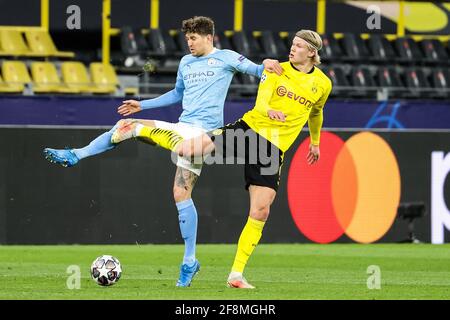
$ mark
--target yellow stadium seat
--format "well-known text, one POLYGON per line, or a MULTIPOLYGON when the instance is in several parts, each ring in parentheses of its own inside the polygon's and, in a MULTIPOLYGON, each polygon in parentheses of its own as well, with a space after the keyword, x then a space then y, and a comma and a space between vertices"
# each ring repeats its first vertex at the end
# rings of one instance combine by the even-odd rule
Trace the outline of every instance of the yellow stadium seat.
POLYGON ((0 75, 0 93, 20 93, 24 90, 20 90, 20 87, 3 82, 3 81, 0 75))
POLYGON ((95 62, 90 64, 90 69, 91 75, 93 82, 97 88, 103 88, 106 92, 111 93, 115 93, 119 86, 119 81, 115 71, 113 67, 109 64, 105 65, 99 62, 95 62))
POLYGON ((14 30, 0 30, 0 35, 1 55, 3 56, 7 55, 8 56, 36 56, 36 54, 32 53, 26 44, 21 32, 14 30))
POLYGON ((93 93, 97 93, 106 94, 111 92, 109 88, 102 87, 98 87, 92 83, 87 71, 83 63, 79 62, 63 62, 61 68, 64 83, 70 88, 78 89, 80 92, 93 93))
POLYGON ((12 86, 19 91, 23 91, 25 87, 25 84, 29 84, 32 82, 26 66, 24 62, 20 61, 4 61, 2 65, 2 73, 5 81, 10 87, 12 86))
POLYGON ((50 62, 33 62, 31 65, 31 69, 32 77, 34 81, 34 85, 33 90, 36 93, 79 93, 80 90, 73 88, 71 88, 66 85, 62 84, 57 72, 56 67, 50 62))
POLYGON ((58 51, 49 33, 49 32, 41 30, 26 30, 25 33, 25 37, 32 52, 39 55, 48 56, 61 57, 72 58, 76 55, 72 52, 68 52, 58 51))

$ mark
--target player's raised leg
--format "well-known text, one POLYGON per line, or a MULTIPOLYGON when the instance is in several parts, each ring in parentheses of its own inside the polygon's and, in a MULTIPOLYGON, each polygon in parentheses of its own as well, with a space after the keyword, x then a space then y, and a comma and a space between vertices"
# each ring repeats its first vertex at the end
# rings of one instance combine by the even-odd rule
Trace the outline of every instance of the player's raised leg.
POLYGON ((116 129, 118 125, 116 124, 112 129, 102 134, 96 138, 86 146, 82 148, 74 149, 59 149, 45 148, 43 152, 46 159, 53 163, 59 164, 65 167, 71 167, 77 164, 80 160, 85 158, 91 156, 113 149, 115 145, 111 143, 111 138, 113 133, 116 129))
MULTIPOLYGON (((144 124, 140 121, 127 124, 123 128, 118 127, 112 136, 112 143, 118 143, 131 138, 137 138, 142 139, 160 146, 166 149, 174 152, 183 157, 188 158, 207 155, 211 153, 215 148, 215 146, 208 134, 202 134, 190 139, 184 139, 182 135, 175 130, 161 127, 154 121, 154 126, 149 126, 144 124)), ((162 123, 159 120, 158 123, 162 123)))
POLYGON ((250 199, 250 214, 247 222, 241 233, 238 243, 238 247, 232 269, 227 281, 227 285, 232 288, 252 289, 255 287, 249 284, 243 275, 244 270, 249 258, 257 245, 262 235, 262 231, 269 215, 270 210, 270 206, 275 198, 276 193, 274 189, 262 186, 250 185, 249 189, 250 199))
MULTIPOLYGON (((117 124, 110 130, 102 134, 96 138, 86 146, 81 148, 65 149, 61 149, 45 148, 43 152, 46 159, 53 163, 59 164, 65 167, 71 167, 77 164, 81 160, 87 157, 96 155, 112 149, 116 147, 118 143, 111 143, 112 137, 118 128, 128 128, 131 123, 141 121, 137 119, 124 119, 117 122, 117 124)), ((153 120, 141 120, 145 125, 150 126, 154 125, 153 120)))
POLYGON ((183 260, 180 270, 179 278, 176 284, 177 287, 189 287, 193 279, 193 278, 200 269, 200 265, 195 255, 198 219, 197 212, 193 201, 191 197, 192 192, 199 175, 185 168, 178 166, 177 169, 174 182, 173 192, 178 212, 180 231, 185 244, 185 248, 183 260))

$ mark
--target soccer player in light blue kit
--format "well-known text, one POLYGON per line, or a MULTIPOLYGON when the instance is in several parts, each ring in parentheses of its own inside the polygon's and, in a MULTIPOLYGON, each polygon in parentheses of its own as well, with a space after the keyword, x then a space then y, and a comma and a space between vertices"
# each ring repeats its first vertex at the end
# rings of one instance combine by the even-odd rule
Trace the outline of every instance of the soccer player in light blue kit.
MULTIPOLYGON (((265 59, 262 65, 256 65, 242 55, 230 50, 219 50, 213 47, 214 23, 209 17, 194 17, 183 22, 182 31, 186 36, 191 53, 182 58, 179 65, 176 82, 174 89, 156 98, 142 101, 130 100, 125 101, 117 110, 122 116, 128 116, 142 110, 172 105, 181 101, 183 110, 178 123, 171 123, 155 120, 125 119, 118 122, 110 131, 106 132, 95 139, 87 146, 77 149, 44 149, 44 155, 49 161, 68 167, 76 165, 80 160, 112 149, 117 145, 111 142, 114 130, 124 128, 129 124, 137 122, 141 124, 156 128, 174 130, 185 139, 191 139, 213 129, 224 126, 223 111, 226 94, 235 72, 241 72, 255 76, 260 77, 264 68, 270 72, 281 74, 282 70, 277 60, 265 59)), ((192 280, 201 266, 195 256, 198 217, 196 209, 191 197, 192 191, 196 181, 201 172, 202 163, 193 162, 178 156, 173 192, 179 215, 179 222, 181 233, 185 243, 185 250, 179 278, 176 285, 180 287, 190 286, 192 280)))

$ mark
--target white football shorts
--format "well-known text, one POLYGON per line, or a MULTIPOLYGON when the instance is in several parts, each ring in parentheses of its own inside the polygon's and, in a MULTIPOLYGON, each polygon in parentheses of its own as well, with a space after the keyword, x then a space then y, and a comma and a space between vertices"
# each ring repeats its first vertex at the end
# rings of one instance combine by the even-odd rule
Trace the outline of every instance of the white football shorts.
MULTIPOLYGON (((155 126, 158 128, 170 130, 177 132, 181 136, 185 139, 189 139, 197 137, 208 131, 200 127, 196 127, 192 125, 185 123, 180 122, 176 123, 172 123, 168 122, 155 120, 155 126)), ((194 160, 184 158, 177 155, 176 164, 177 166, 188 170, 192 172, 198 176, 200 176, 202 167, 203 166, 202 157, 198 157, 193 159, 194 160)))

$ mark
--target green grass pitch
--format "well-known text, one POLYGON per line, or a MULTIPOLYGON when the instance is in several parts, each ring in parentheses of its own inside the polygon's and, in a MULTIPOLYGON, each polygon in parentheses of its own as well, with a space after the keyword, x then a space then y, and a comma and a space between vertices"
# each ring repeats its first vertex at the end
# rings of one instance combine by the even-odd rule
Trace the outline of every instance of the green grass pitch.
POLYGON ((103 245, 35 246, 0 246, 0 299, 177 299, 189 300, 202 299, 227 300, 282 299, 287 300, 314 299, 450 299, 450 245, 412 244, 331 244, 327 245, 309 244, 262 244, 257 247, 246 268, 245 275, 249 282, 256 286, 256 290, 241 290, 226 288, 226 279, 234 257, 236 245, 220 245, 212 244, 197 246, 197 256, 201 264, 201 269, 190 288, 175 288, 183 246, 179 245, 103 245), (122 277, 118 283, 110 287, 100 287, 90 278, 89 269, 93 259, 102 254, 112 254, 121 261, 123 268, 122 277), (67 289, 67 280, 70 275, 66 270, 71 265, 78 265, 81 271, 80 289, 67 289), (368 289, 368 280, 372 275, 367 272, 371 265, 380 267, 381 289, 368 289))

